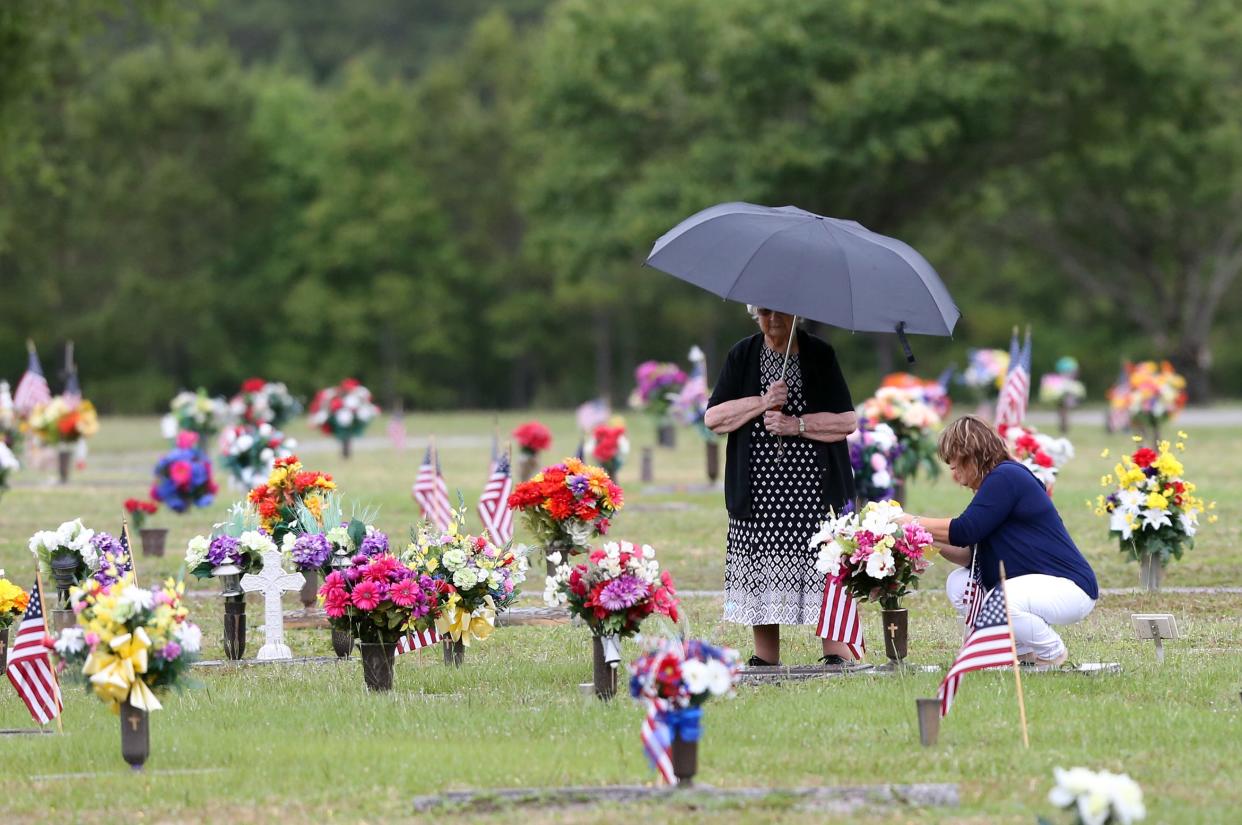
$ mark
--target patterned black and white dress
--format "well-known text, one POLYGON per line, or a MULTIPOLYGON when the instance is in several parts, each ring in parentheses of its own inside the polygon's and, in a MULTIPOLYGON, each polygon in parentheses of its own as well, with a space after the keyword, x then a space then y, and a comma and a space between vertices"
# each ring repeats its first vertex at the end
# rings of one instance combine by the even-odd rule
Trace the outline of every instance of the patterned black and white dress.
MULTIPOLYGON (((726 548, 724 620, 747 625, 816 624, 823 597, 824 575, 815 571, 815 553, 808 548, 808 541, 826 515, 813 442, 801 437, 783 437, 783 457, 780 437, 767 433, 761 417, 750 423, 750 450, 751 518, 730 517, 726 548)), ((807 411, 801 366, 797 354, 790 356, 786 379, 789 390, 785 413, 799 417, 807 411)), ((780 378, 784 355, 762 346, 760 356, 761 393, 780 378)))

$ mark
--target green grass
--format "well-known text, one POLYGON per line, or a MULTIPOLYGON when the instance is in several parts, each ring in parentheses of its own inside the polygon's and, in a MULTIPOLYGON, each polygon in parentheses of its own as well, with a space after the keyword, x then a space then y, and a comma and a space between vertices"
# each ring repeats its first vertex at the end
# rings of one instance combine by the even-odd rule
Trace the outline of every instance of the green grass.
MULTIPOLYGON (((152 754, 146 775, 130 776, 119 756, 118 720, 77 686, 67 686, 66 736, 0 739, 8 768, 0 777, 0 821, 83 821, 140 809, 145 819, 189 821, 388 821, 410 817, 412 796, 450 788, 652 782, 638 746, 639 707, 625 699, 606 705, 582 699, 575 685, 589 678, 589 641, 583 628, 506 628, 470 652, 462 671, 446 670, 433 653, 400 658, 392 695, 368 696, 357 665, 200 671, 203 689, 169 697, 152 719, 152 754), (38 778, 85 771, 99 776, 65 779, 38 778)), ((889 810, 880 816, 905 822, 1030 822, 1043 811, 1053 766, 1084 765, 1128 772, 1144 787, 1153 822, 1233 822, 1242 802, 1237 595, 1106 595, 1088 621, 1064 631, 1075 660, 1122 662, 1122 676, 1031 675, 1024 679, 1031 734, 1030 752, 1021 746, 1011 674, 971 674, 935 748, 919 748, 913 698, 935 695, 938 675, 873 676, 742 689, 736 699, 709 705, 700 757, 700 781, 720 786, 956 782, 963 792, 960 810, 889 810), (1186 639, 1170 644, 1165 665, 1155 665, 1150 647, 1131 638, 1129 612, 1175 612, 1186 639)), ((154 419, 108 419, 93 445, 89 468, 62 489, 29 469, 0 503, 0 565, 21 584, 30 577, 29 533, 78 515, 96 529, 117 529, 122 499, 142 492, 161 444, 154 419)), ((720 492, 645 493, 637 480, 637 448, 620 479, 627 487, 627 507, 616 520, 616 536, 653 543, 683 589, 718 589, 721 584, 725 519, 720 492)), ((1204 527, 1198 547, 1168 571, 1166 586, 1242 585, 1237 547, 1241 482, 1230 466, 1242 432, 1208 429, 1193 433, 1184 463, 1204 494, 1219 501, 1220 523, 1204 527)), ((1127 438, 1082 429, 1073 434, 1080 455, 1064 472, 1055 497, 1072 532, 1108 588, 1133 586, 1139 575, 1108 540, 1105 524, 1083 505, 1113 461, 1097 457, 1105 446, 1115 455, 1130 446, 1127 438)), ((349 494, 382 507, 379 526, 401 537, 417 514, 408 492, 422 451, 358 450, 349 463, 332 450, 304 452, 306 464, 333 472, 349 494)), ((484 480, 491 415, 414 416, 410 434, 481 435, 477 447, 441 449, 445 475, 473 503, 484 480)), ((911 599, 911 660, 944 665, 951 659, 961 635, 940 592, 945 566, 939 563, 924 580, 924 592, 911 599)), ((138 558, 142 578, 175 573, 184 541, 222 517, 223 501, 206 511, 156 519, 172 529, 167 559, 138 558)), ((518 817, 564 822, 666 821, 674 814, 654 806, 527 811, 518 817)), ((694 486, 702 482, 702 445, 683 432, 676 451, 656 451, 659 483, 694 486)), ((674 813, 678 821, 824 822, 836 819, 775 806, 674 813)), ((747 630, 721 621, 719 601, 702 597, 686 602, 693 633, 750 650, 747 630)), ((913 487, 909 509, 937 516, 957 513, 968 498, 945 479, 913 487)), ((210 641, 205 656, 219 657, 220 600, 206 595, 190 605, 210 641)), ((813 662, 817 646, 808 629, 787 629, 786 662, 813 662)), ((289 641, 296 654, 327 654, 327 631, 290 630, 289 641)), ((0 727, 30 726, 30 719, 9 688, 0 688, 0 727)), ((558 451, 576 448, 569 415, 546 413, 558 451)), ((252 602, 250 656, 257 648, 260 607, 252 602)), ((645 419, 632 420, 634 442, 650 442, 645 419)), ((878 617, 866 607, 866 630, 876 640, 878 617)), ((520 419, 501 416, 502 435, 520 419)), ((209 580, 189 587, 214 590, 209 580)))

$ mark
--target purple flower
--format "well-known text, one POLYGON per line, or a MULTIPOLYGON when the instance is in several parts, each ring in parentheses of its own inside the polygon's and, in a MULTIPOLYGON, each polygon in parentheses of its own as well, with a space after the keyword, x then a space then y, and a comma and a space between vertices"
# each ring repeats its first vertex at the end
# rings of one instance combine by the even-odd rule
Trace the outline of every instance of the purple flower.
POLYGON ((589 490, 589 480, 586 475, 579 474, 570 476, 567 480, 567 485, 576 498, 584 496, 589 490))
POLYGON ((387 553, 389 549, 388 537, 385 533, 378 531, 370 531, 362 541, 359 550, 360 554, 370 557, 387 553))
POLYGON ((234 537, 223 535, 214 538, 209 545, 206 557, 209 564, 214 567, 239 561, 241 556, 239 541, 234 537))
POLYGON ((182 653, 182 649, 178 643, 170 640, 161 650, 161 656, 166 660, 171 661, 179 657, 182 653))
POLYGON ((120 541, 104 531, 96 534, 90 541, 98 553, 99 557, 102 558, 109 554, 118 559, 122 557, 124 550, 120 541))
POLYGON ((610 611, 620 611, 632 607, 648 595, 648 586, 630 574, 626 574, 612 581, 603 588, 599 596, 599 602, 606 609, 610 611))
POLYGON ((323 566, 331 554, 332 548, 326 537, 320 534, 307 534, 298 537, 291 550, 291 555, 294 562, 301 570, 317 569, 323 566))

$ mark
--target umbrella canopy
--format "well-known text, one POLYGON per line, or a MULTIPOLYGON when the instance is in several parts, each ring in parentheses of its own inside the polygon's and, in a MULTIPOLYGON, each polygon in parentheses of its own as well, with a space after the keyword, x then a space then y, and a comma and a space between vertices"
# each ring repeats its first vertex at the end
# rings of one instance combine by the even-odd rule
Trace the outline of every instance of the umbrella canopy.
POLYGON ((857 222, 824 217, 792 206, 769 207, 739 202, 715 205, 687 218, 656 241, 645 264, 728 299, 755 305, 858 332, 892 332, 911 333, 949 336, 961 314, 936 271, 919 253, 905 243, 870 231, 857 222))

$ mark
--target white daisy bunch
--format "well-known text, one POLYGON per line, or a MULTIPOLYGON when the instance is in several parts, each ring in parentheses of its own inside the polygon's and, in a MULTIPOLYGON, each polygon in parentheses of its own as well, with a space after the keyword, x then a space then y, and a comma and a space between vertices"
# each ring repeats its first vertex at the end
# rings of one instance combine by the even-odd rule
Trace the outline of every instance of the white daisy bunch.
POLYGON ((1140 786, 1127 775, 1076 767, 1066 770, 1058 767, 1054 769, 1056 784, 1049 793, 1049 803, 1063 809, 1074 809, 1080 825, 1128 825, 1145 819, 1146 811, 1140 786))

